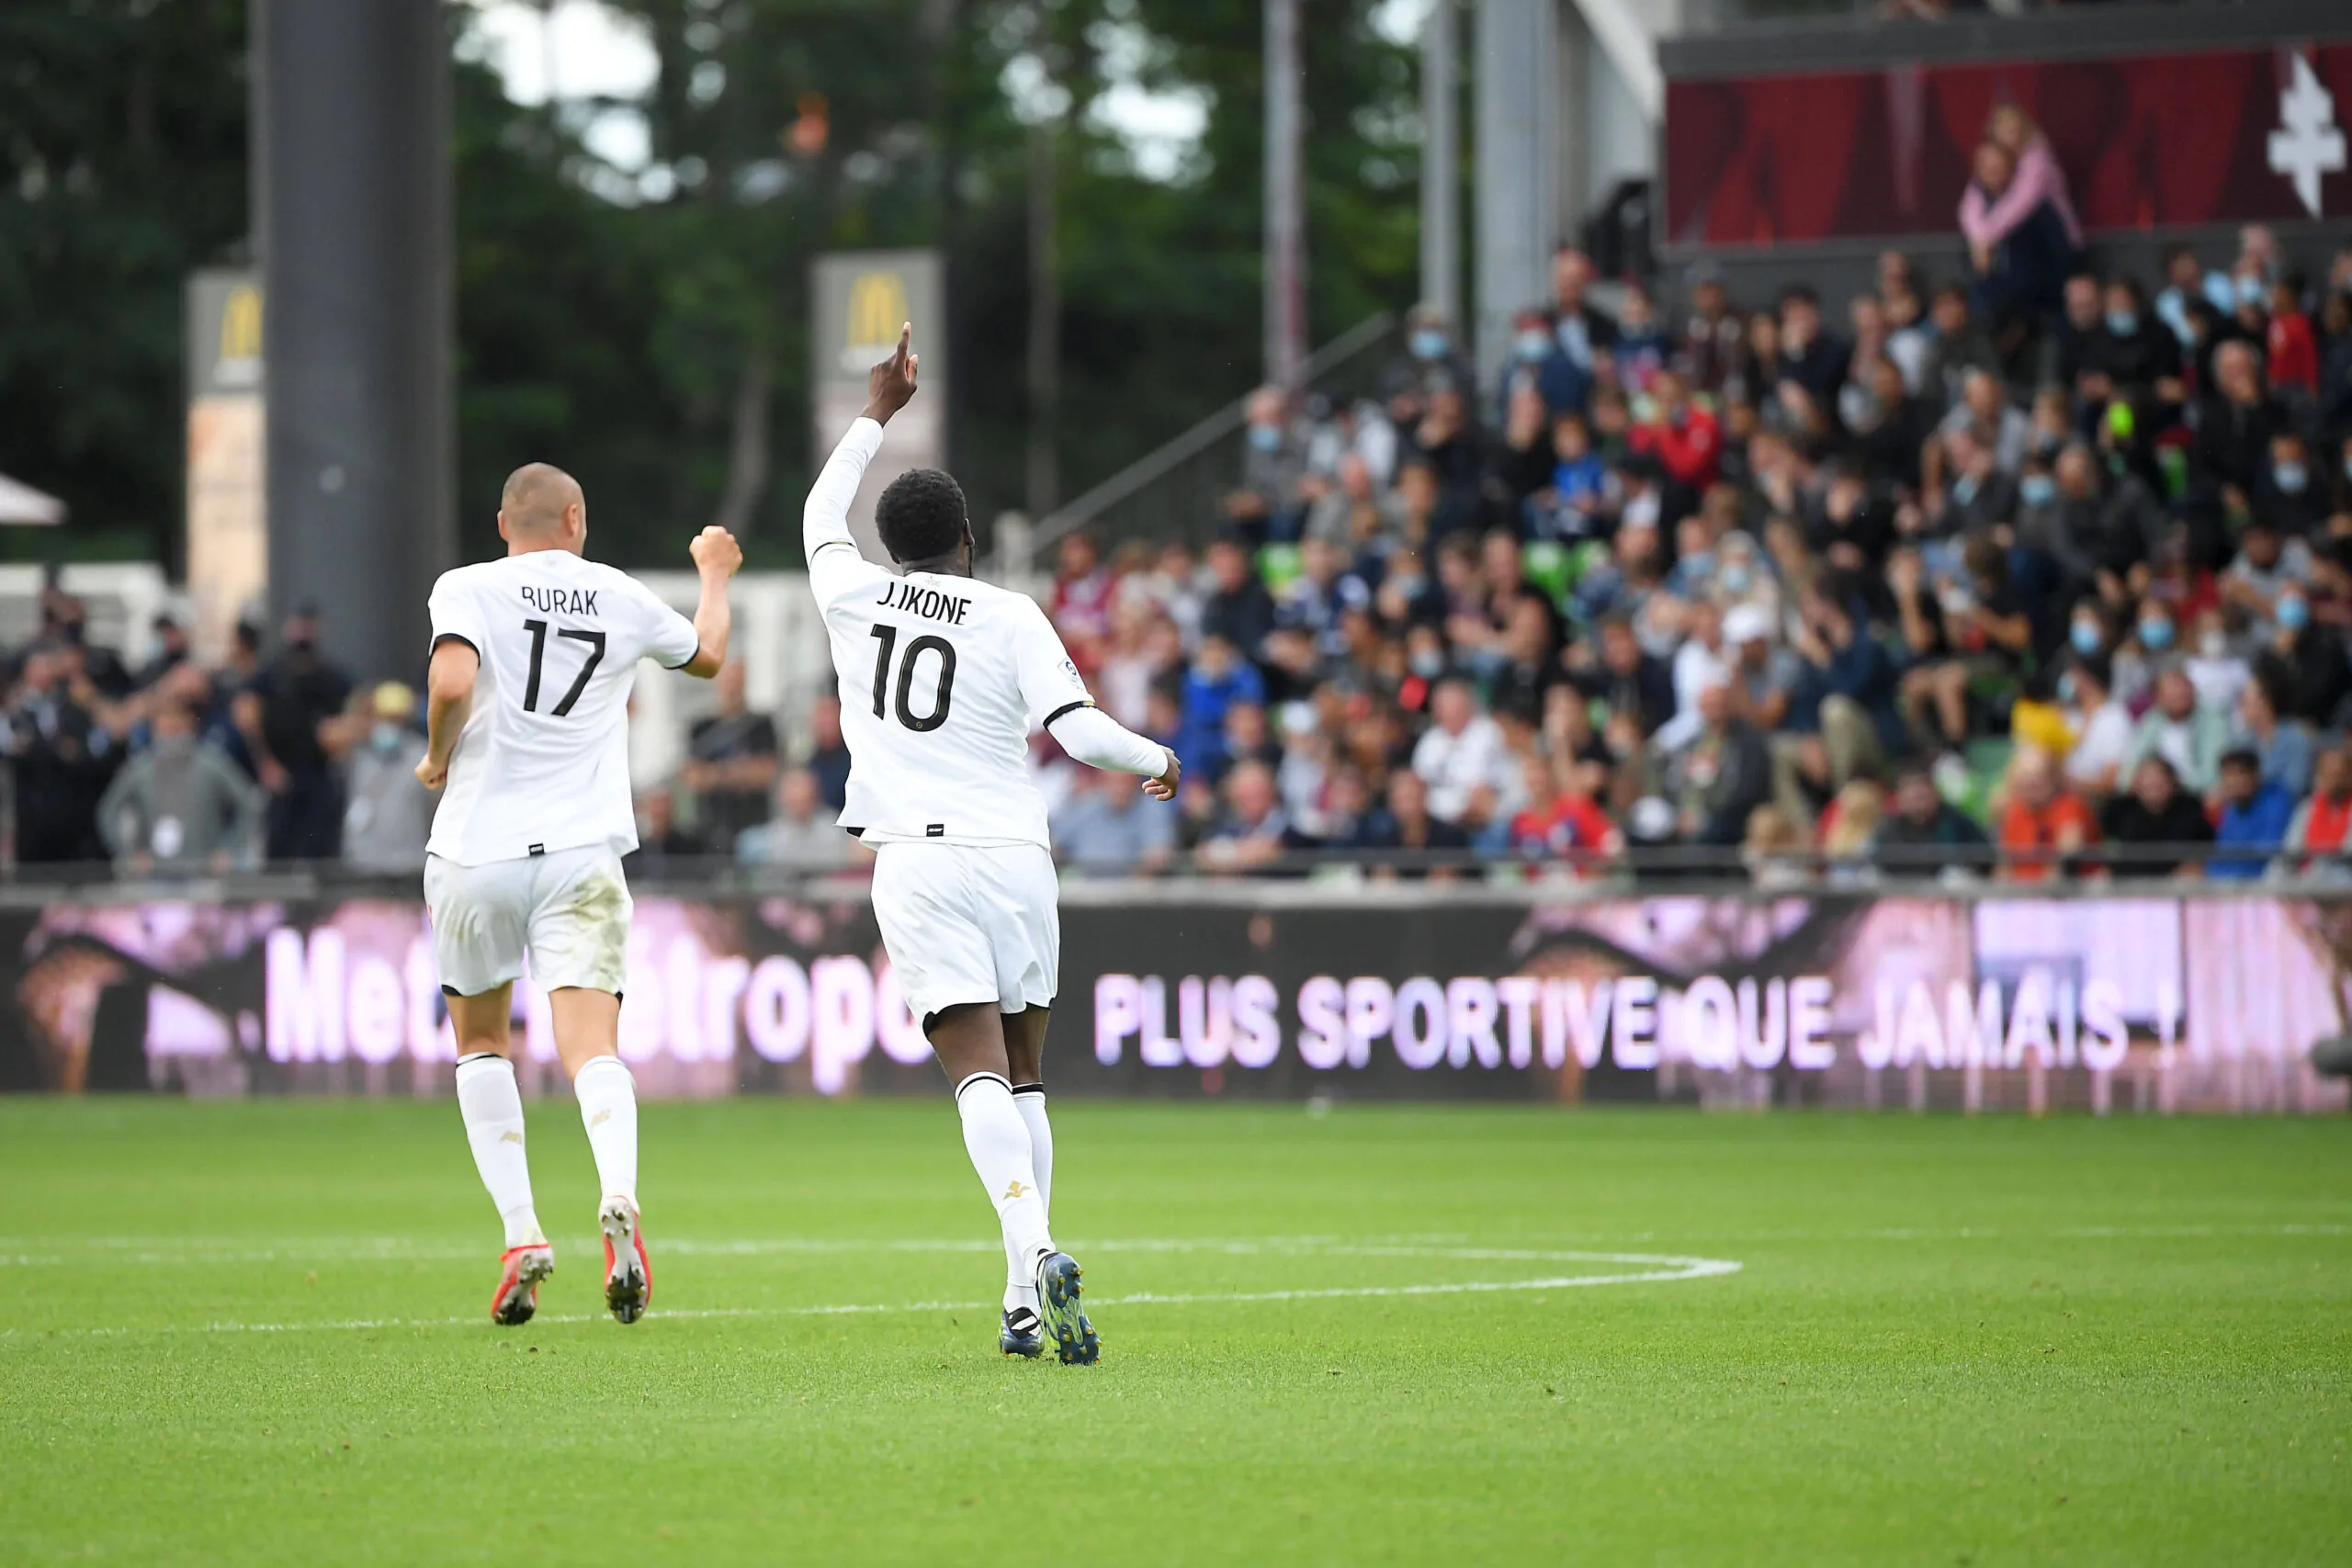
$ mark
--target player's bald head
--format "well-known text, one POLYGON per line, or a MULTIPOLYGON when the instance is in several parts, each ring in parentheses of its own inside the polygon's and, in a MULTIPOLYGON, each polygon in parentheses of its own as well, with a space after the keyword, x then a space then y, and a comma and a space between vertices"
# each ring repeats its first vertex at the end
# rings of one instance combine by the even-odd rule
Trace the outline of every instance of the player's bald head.
POLYGON ((569 473, 546 463, 529 463, 510 474, 502 491, 500 512, 508 532, 536 536, 561 532, 565 512, 575 502, 585 502, 581 486, 569 473))

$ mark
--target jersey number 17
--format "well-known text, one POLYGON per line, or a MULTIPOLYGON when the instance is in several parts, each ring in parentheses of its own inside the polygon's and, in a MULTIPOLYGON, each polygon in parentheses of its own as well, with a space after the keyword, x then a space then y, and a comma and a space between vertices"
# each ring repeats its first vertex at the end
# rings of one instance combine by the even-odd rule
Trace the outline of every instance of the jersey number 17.
MULTIPOLYGON (((606 637, 602 629, 559 628, 557 637, 588 644, 588 655, 568 690, 552 710, 553 716, 567 716, 571 712, 605 652, 606 637)), ((548 626, 544 620, 531 619, 523 623, 532 640, 526 684, 522 705, 526 712, 537 713, 540 692, 548 626)))

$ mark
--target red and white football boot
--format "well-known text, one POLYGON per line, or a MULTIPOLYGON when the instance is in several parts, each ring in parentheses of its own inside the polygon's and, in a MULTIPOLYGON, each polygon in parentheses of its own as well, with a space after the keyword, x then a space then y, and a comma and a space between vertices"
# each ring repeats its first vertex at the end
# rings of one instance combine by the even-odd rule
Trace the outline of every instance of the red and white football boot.
POLYGON ((650 1307, 651 1288, 650 1264, 643 1241, 638 1207, 632 1200, 618 1195, 606 1198, 598 1219, 605 1240, 606 1303, 617 1321, 626 1325, 638 1321, 650 1307))
POLYGON ((552 1247, 543 1241, 508 1248, 502 1256, 502 1278, 492 1303, 492 1322, 503 1326, 516 1326, 527 1322, 536 1311, 537 1284, 554 1271, 552 1247))

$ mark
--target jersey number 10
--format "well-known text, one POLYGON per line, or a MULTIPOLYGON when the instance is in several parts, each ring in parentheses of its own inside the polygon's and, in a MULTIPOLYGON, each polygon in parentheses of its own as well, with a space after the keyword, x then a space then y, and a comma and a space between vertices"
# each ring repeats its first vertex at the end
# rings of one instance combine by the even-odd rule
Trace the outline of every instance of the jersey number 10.
MULTIPOLYGON (((911 731, 926 732, 938 728, 949 716, 957 657, 955 646, 938 636, 925 635, 911 639, 899 664, 895 691, 895 711, 898 721, 911 731), (918 661, 927 650, 940 655, 936 684, 928 713, 918 716, 911 709, 910 696, 918 661)), ((876 717, 888 717, 885 698, 891 696, 889 672, 899 630, 896 626, 878 623, 872 626, 870 635, 880 641, 873 684, 873 712, 876 717)))

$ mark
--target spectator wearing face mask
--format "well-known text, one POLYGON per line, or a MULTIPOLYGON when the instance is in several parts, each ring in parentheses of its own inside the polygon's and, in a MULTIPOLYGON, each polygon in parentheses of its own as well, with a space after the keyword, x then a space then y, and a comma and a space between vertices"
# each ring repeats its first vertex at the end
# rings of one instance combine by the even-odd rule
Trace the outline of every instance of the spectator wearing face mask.
POLYGON ((2309 546, 2301 537, 2283 538, 2278 523, 2258 514, 2242 532, 2239 553, 2221 577, 2222 601, 2259 624, 2271 624, 2278 596, 2290 587, 2307 591, 2314 565, 2309 546))
POLYGON ((2086 404, 2100 405, 2120 399, 2144 419, 2158 403, 2177 403, 2181 395, 2182 359, 2178 342, 2150 315, 2138 283, 2128 277, 2118 277, 2105 286, 2103 324, 2089 344, 2078 390, 2086 404))
POLYGON ((1549 314, 1538 308, 1521 311, 1514 319, 1510 357, 1502 373, 1497 405, 1508 411, 1516 398, 1532 391, 1551 416, 1587 409, 1595 380, 1589 367, 1575 362, 1561 346, 1549 314))
POLYGON ((1301 486, 1305 472, 1304 457, 1292 434, 1287 398, 1279 387, 1264 386, 1250 394, 1246 404, 1242 468, 1239 486, 1226 497, 1225 512, 1239 528, 1257 539, 1287 536, 1285 529, 1295 530, 1302 502, 1301 486))
POLYGON ((2310 536, 2323 528, 2327 509, 2324 488, 2315 481, 2308 445, 2301 434, 2292 430, 2280 430, 2270 438, 2267 464, 2251 496, 2255 520, 2267 522, 2285 536, 2310 536))
POLYGON ((437 797, 416 779, 414 771, 424 739, 415 726, 416 701, 413 691, 400 682, 383 682, 369 693, 362 717, 367 726, 364 737, 351 750, 346 768, 348 797, 344 826, 343 857, 345 866, 368 873, 389 874, 422 872, 437 797))
POLYGON ((2347 694, 2352 693, 2352 669, 2347 669, 2345 639, 2335 628, 2314 623, 2306 593, 2290 586, 2279 592, 2274 604, 2270 642, 2258 657, 2256 665, 2276 674, 2287 714, 2319 727, 2333 727, 2347 694))
POLYGON ((1384 400, 1393 406, 1402 405, 1410 418, 1426 410, 1430 398, 1441 389, 1473 396, 1479 383, 1457 344, 1453 324, 1440 308, 1424 302, 1408 315, 1405 352, 1385 368, 1380 380, 1384 400))
POLYGON ((2242 693, 2250 677, 2250 659, 2243 639, 2232 636, 2224 611, 2217 604, 2199 609, 2193 624, 2182 664, 2197 691, 2199 708, 2224 715, 2234 714, 2242 693))

